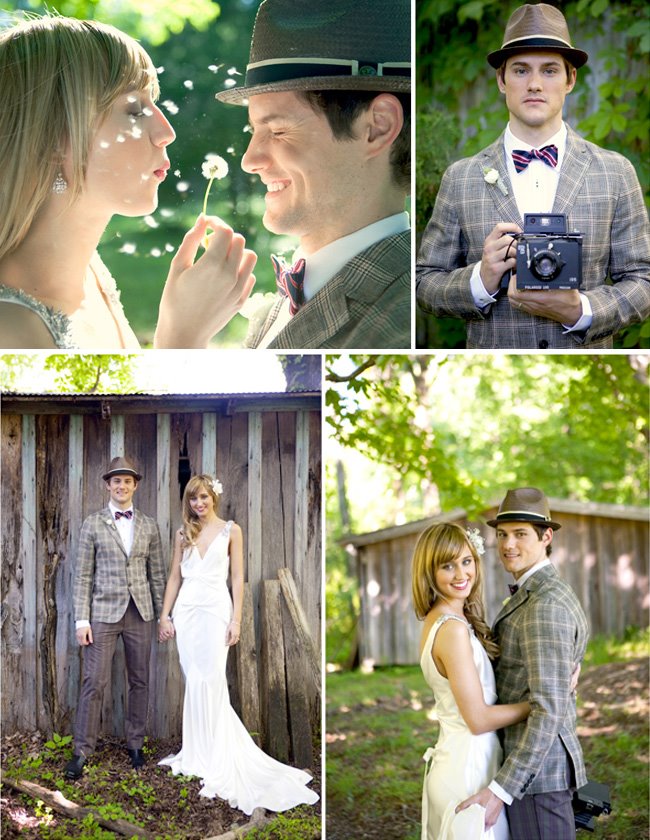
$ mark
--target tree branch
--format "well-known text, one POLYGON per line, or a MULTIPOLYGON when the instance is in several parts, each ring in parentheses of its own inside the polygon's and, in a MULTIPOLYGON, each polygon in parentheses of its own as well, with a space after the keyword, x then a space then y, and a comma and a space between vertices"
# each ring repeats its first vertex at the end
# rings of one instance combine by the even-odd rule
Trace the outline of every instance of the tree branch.
POLYGON ((330 381, 340 383, 352 381, 354 379, 362 372, 375 364, 376 363, 377 356, 372 356, 360 365, 350 374, 346 376, 342 376, 331 372, 328 373, 325 378, 330 381))

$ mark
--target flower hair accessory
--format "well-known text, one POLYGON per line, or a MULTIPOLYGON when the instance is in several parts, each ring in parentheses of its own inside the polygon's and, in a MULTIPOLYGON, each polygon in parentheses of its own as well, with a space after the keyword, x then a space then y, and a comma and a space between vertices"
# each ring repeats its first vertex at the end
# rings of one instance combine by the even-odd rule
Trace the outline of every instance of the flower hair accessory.
POLYGON ((485 553, 485 549, 484 540, 477 528, 472 529, 466 529, 466 533, 468 541, 473 547, 478 555, 481 556, 485 553))
POLYGON ((221 495, 223 492, 223 486, 221 482, 217 479, 213 479, 211 482, 211 486, 213 491, 216 495, 221 495))

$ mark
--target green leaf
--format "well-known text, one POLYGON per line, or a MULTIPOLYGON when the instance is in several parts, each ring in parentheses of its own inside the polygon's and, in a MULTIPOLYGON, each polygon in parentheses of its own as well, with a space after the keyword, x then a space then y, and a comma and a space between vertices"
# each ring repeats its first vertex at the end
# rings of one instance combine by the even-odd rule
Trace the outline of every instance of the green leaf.
POLYGON ((471 2, 464 4, 458 11, 458 20, 461 24, 465 22, 469 19, 476 20, 480 20, 483 15, 483 10, 485 3, 480 0, 471 0, 471 2))
POLYGON ((592 5, 590 11, 592 17, 599 17, 604 13, 607 8, 609 4, 609 0, 595 0, 592 5))

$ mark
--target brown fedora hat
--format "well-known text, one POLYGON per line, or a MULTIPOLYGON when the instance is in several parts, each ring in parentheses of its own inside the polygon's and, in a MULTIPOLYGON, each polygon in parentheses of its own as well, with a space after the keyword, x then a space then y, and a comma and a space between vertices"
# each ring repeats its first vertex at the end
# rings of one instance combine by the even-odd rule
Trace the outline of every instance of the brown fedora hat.
POLYGON ((488 526, 495 527, 504 522, 527 522, 541 524, 556 530, 562 526, 551 519, 548 502, 543 492, 536 488, 526 487, 509 490, 501 504, 496 518, 487 522, 488 526))
POLYGON ((216 94, 217 99, 224 102, 239 104, 251 96, 264 93, 297 90, 364 90, 382 92, 409 92, 411 87, 410 0, 264 0, 259 7, 254 26, 249 59, 244 84, 216 94))
POLYGON ((526 52, 548 52, 561 53, 576 69, 582 66, 588 61, 588 53, 572 47, 568 27, 563 14, 559 9, 544 3, 526 4, 516 9, 512 14, 507 24, 501 49, 491 53, 487 57, 489 64, 497 70, 507 58, 517 53, 526 52))
POLYGON ((136 481, 140 481, 142 477, 136 470, 130 461, 124 457, 114 457, 110 463, 108 471, 102 476, 104 481, 108 481, 113 475, 132 475, 136 481))

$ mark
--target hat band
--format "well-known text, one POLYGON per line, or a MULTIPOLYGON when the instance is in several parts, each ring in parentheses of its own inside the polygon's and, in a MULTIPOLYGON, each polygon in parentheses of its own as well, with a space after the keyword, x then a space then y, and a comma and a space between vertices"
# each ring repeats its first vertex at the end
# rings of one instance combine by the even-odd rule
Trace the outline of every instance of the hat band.
POLYGON ((542 35, 533 35, 520 37, 504 43, 501 48, 501 50, 527 46, 556 48, 569 49, 574 49, 570 43, 558 37, 550 37, 542 35))
POLYGON ((502 511, 497 514, 497 521, 500 517, 523 516, 534 518, 545 522, 550 521, 550 517, 540 514, 528 511, 523 511, 516 510, 512 511, 502 511))
POLYGON ((383 62, 309 58, 273 59, 252 63, 247 66, 245 84, 248 87, 301 78, 310 78, 328 76, 402 76, 410 78, 411 72, 411 62, 383 62))

